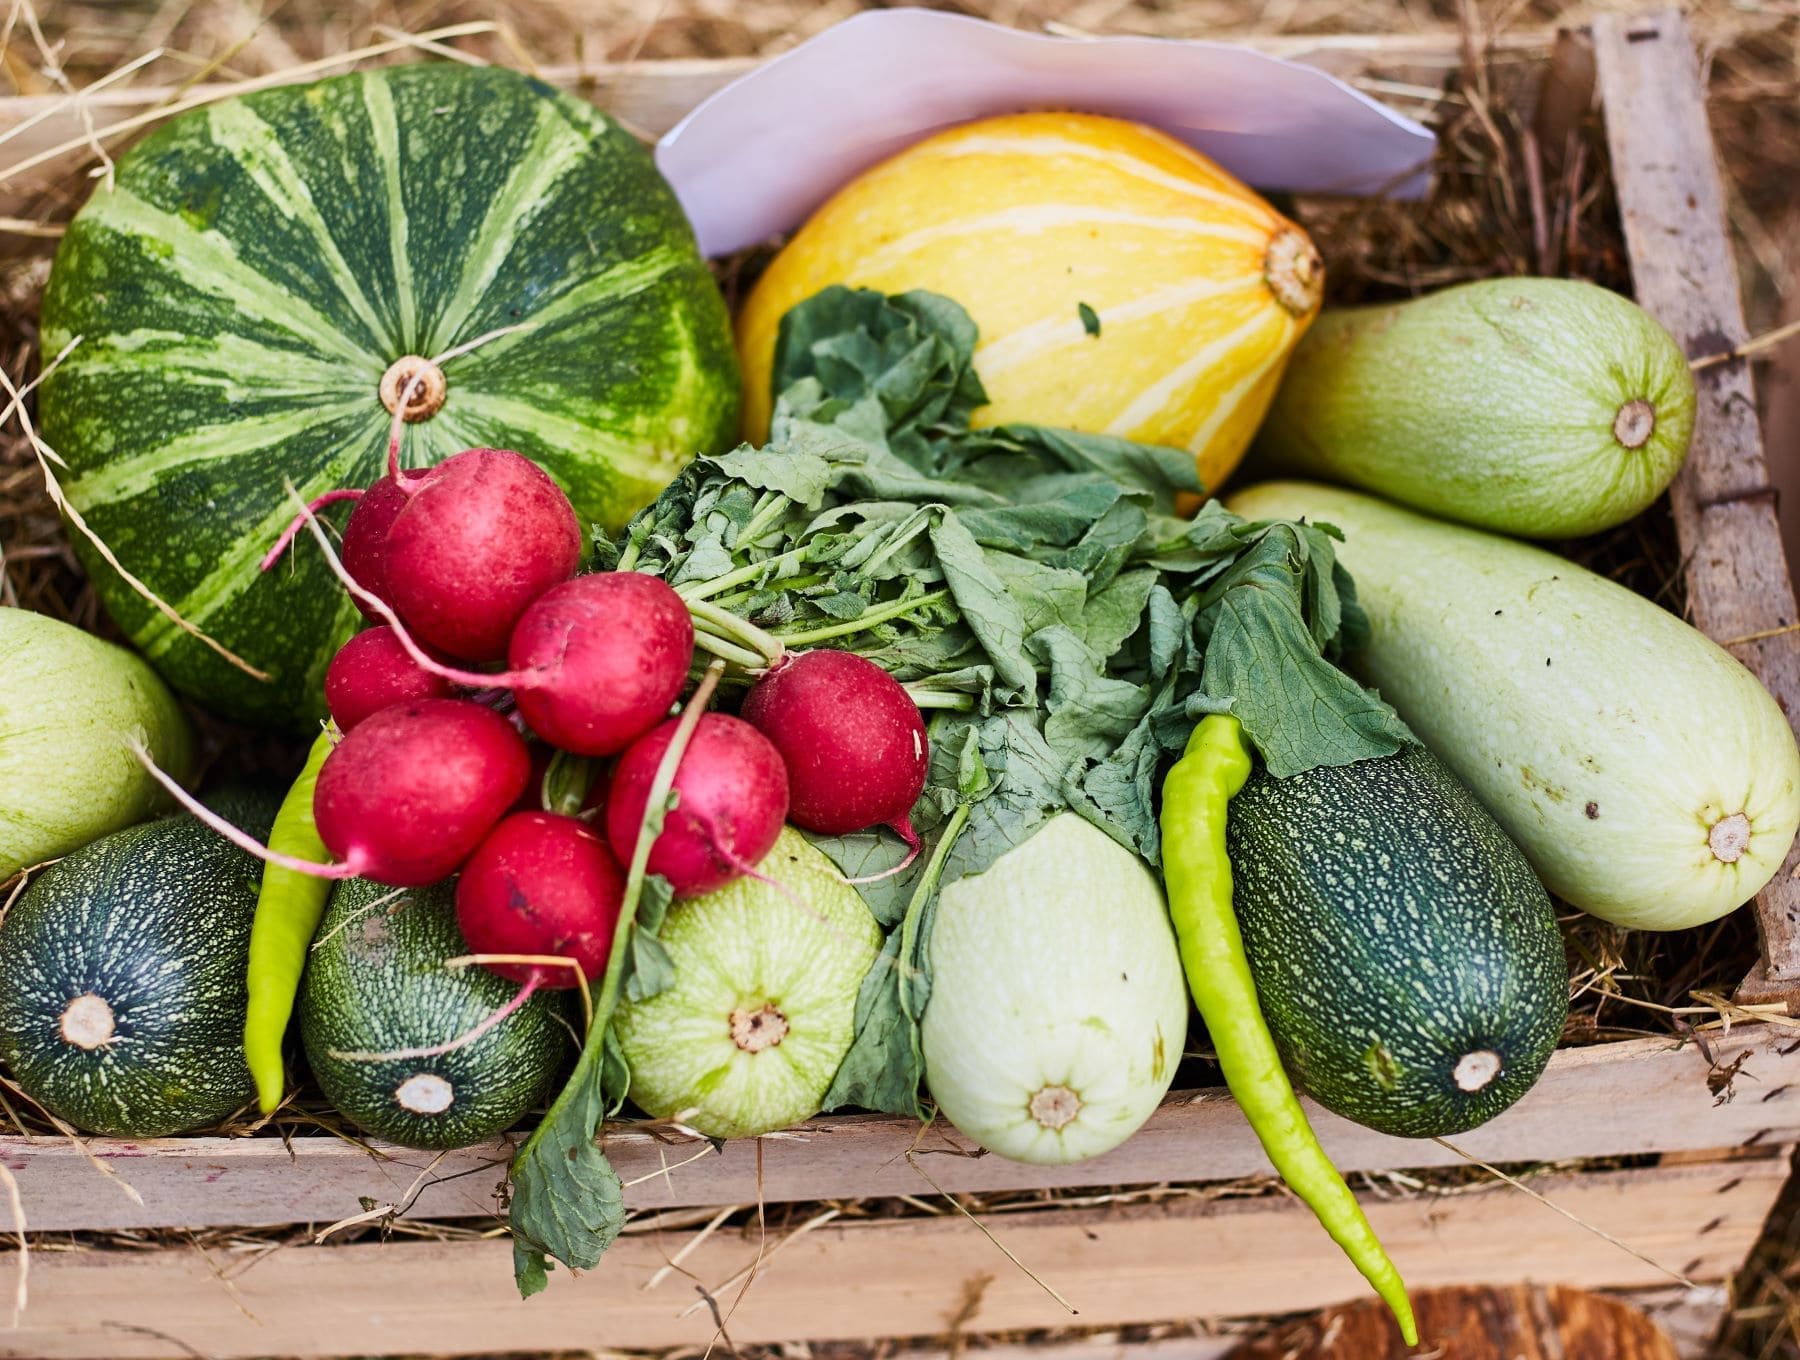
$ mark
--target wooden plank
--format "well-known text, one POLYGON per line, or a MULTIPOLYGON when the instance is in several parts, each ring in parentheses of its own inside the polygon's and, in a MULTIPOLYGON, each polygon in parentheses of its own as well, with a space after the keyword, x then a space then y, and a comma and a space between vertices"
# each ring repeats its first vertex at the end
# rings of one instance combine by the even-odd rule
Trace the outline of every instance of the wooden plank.
MULTIPOLYGON (((1674 333, 1691 359, 1726 352, 1746 338, 1736 266, 1725 214, 1725 199, 1705 109, 1705 93, 1691 36, 1679 11, 1642 15, 1599 13, 1592 30, 1610 151, 1638 300, 1674 333)), ((1792 719, 1800 718, 1800 633, 1779 632, 1795 622, 1795 602, 1761 439, 1750 363, 1740 360, 1705 367, 1697 375, 1699 410, 1692 451, 1670 494, 1686 571, 1692 621, 1708 635, 1725 643, 1768 687, 1792 719)), ((1800 990, 1800 851, 1798 843, 1757 903, 1763 943, 1763 977, 1775 990, 1800 990)))
MULTIPOLYGON (((164 106, 214 100, 253 84, 263 86, 334 73, 315 64, 299 76, 275 75, 233 85, 205 84, 181 90, 158 85, 109 87, 74 97, 59 94, 0 99, 0 216, 20 216, 45 192, 55 193, 69 211, 85 196, 89 182, 82 169, 96 160, 88 119, 105 149, 115 155, 164 106), (116 138, 109 130, 125 128, 116 138)), ((640 61, 545 68, 536 74, 601 106, 645 138, 657 138, 706 97, 757 64, 757 58, 640 61)), ((1230 41, 1322 69, 1352 82, 1376 67, 1395 80, 1429 83, 1460 61, 1460 39, 1455 31, 1408 35, 1243 35, 1230 41)), ((1548 50, 1554 35, 1548 30, 1526 30, 1500 36, 1497 50, 1509 57, 1526 61, 1548 50)))
MULTIPOLYGON (((1015 1255, 1080 1309, 1073 1319, 961 1216, 831 1224, 767 1241, 754 1284, 741 1294, 732 1279, 760 1254, 755 1229, 712 1234, 657 1284, 654 1279, 690 1234, 622 1238, 599 1269, 577 1280, 559 1272, 544 1295, 523 1303, 515 1296, 505 1241, 199 1250, 39 1252, 32 1261, 30 1306, 17 1329, 0 1333, 0 1354, 51 1360, 80 1357, 450 1354, 705 1345, 716 1330, 695 1285, 704 1285, 729 1313, 733 1343, 943 1335, 957 1318, 971 1332, 1296 1311, 1361 1296, 1365 1286, 1305 1210, 1285 1196, 1245 1200, 1183 1200, 1125 1208, 989 1215, 988 1224, 1015 1255)), ((1370 1219, 1414 1288, 1476 1280, 1502 1285, 1547 1277, 1578 1287, 1639 1287, 1665 1282, 1662 1272, 1505 1186, 1367 1204, 1370 1219)), ((1786 1173, 1785 1160, 1539 1178, 1534 1187, 1565 1209, 1692 1279, 1713 1280, 1731 1274, 1752 1246, 1786 1173)))
MULTIPOLYGON (((65 1230, 335 1222, 374 1204, 405 1205, 411 1218, 448 1219, 492 1216, 508 1152, 498 1143, 441 1155, 384 1147, 379 1156, 331 1138, 174 1139, 131 1143, 92 1139, 88 1147, 144 1198, 138 1207, 66 1140, 0 1138, 0 1158, 14 1173, 33 1229, 65 1230)), ((1720 1063, 1744 1057, 1729 1102, 1717 1103, 1707 1084, 1708 1063, 1696 1048, 1653 1039, 1558 1052, 1539 1084, 1505 1115, 1451 1141, 1471 1154, 1498 1163, 1800 1142, 1800 1034, 1772 1026, 1748 1026, 1711 1043, 1720 1063)), ((938 1185, 952 1192, 1214 1181, 1271 1172, 1258 1143, 1224 1090, 1173 1094, 1139 1133, 1106 1157, 1064 1167, 1033 1166, 972 1154, 969 1142, 944 1125, 922 1135, 916 1122, 879 1117, 827 1117, 761 1140, 760 1194, 766 1203, 930 1193, 930 1186, 907 1157, 909 1150, 938 1185)), ((607 1145, 635 1210, 752 1203, 759 1197, 758 1148, 752 1140, 733 1140, 720 1153, 699 1142, 659 1142, 626 1126, 608 1134, 607 1145)), ((1456 1166, 1458 1155, 1435 1142, 1388 1138, 1309 1106, 1324 1146, 1344 1170, 1456 1166)))

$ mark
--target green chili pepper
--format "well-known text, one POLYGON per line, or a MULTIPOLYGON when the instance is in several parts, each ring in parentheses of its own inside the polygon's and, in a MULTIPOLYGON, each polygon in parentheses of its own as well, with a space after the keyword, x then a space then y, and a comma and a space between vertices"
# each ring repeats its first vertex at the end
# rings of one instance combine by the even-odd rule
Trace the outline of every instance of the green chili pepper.
POLYGON ((1217 713, 1203 718, 1164 783, 1161 825, 1165 883, 1189 987, 1203 1017, 1226 1081, 1278 1173, 1304 1202, 1391 1309, 1409 1346, 1417 1344, 1417 1328, 1404 1285, 1350 1190, 1320 1146, 1293 1091, 1262 1013, 1233 907, 1231 867, 1226 846, 1227 805, 1251 772, 1251 757, 1236 717, 1217 713))
MULTIPOLYGON (((244 1031, 244 1050, 264 1115, 274 1112, 285 1091, 283 1042, 309 950, 334 882, 268 864, 264 869, 249 945, 247 1012, 244 1031)), ((329 861, 332 857, 317 835, 313 812, 314 790, 321 766, 338 738, 335 728, 328 727, 315 742, 303 768, 279 808, 268 841, 270 849, 311 861, 329 861)))

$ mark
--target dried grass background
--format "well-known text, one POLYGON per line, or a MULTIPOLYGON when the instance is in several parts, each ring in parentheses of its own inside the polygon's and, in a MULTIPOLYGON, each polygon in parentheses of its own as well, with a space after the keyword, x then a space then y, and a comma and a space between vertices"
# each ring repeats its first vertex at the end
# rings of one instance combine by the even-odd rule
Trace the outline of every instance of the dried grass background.
MULTIPOLYGON (((167 0, 1 0, 0 94, 55 94, 106 77, 153 49, 163 53, 124 82, 145 87, 240 79, 285 69, 394 36, 469 21, 496 21, 501 30, 458 42, 460 49, 512 64, 589 64, 634 58, 740 57, 782 51, 867 5, 860 0, 167 0)), ((1501 272, 1568 272, 1622 287, 1627 281, 1597 125, 1582 129, 1587 158, 1549 194, 1555 232, 1534 231, 1517 166, 1523 113, 1505 103, 1506 63, 1474 61, 1452 78, 1449 98, 1422 100, 1379 89, 1438 126, 1446 148, 1439 193, 1423 212, 1370 205, 1300 204, 1330 263, 1336 297, 1398 293, 1501 272)), ((1732 219, 1753 333, 1795 314, 1783 300, 1800 298, 1800 4, 1792 0, 1699 0, 1690 15, 1707 63, 1713 126, 1730 179, 1732 219)), ((1464 33, 1476 55, 1492 36, 1537 33, 1580 20, 1594 7, 1521 0, 1499 3, 1447 0, 966 0, 937 6, 1031 29, 1217 38, 1244 32, 1464 33)), ((1570 1041, 1593 1042, 1703 1023, 1719 1012, 1693 994, 1729 990, 1755 950, 1748 912, 1708 929, 1665 936, 1622 932, 1582 919, 1567 930, 1579 996, 1571 1018, 1570 1041)), ((0 431, 0 603, 22 603, 107 633, 17 430, 0 431)), ((1800 1360, 1800 1199, 1789 1198, 1735 1290, 1733 1322, 1717 1360, 1800 1360)), ((0 362, 15 376, 35 372, 35 309, 57 228, 86 193, 79 182, 53 187, 24 219, 0 221, 0 362)), ((1584 562, 1680 609, 1676 555, 1665 517, 1653 515, 1576 550, 1584 562)), ((1763 369, 1765 389, 1799 393, 1800 343, 1763 369)), ((1800 428, 1791 449, 1772 439, 1771 454, 1800 460, 1800 428)))

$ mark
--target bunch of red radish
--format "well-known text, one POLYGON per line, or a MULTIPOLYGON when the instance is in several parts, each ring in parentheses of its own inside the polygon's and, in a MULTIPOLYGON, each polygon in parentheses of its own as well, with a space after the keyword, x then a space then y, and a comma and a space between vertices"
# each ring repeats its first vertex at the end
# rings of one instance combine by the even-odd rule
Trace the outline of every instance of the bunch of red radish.
MULTIPOLYGON (((330 494, 358 502, 344 529, 340 575, 373 625, 349 640, 333 658, 324 681, 327 705, 343 736, 320 767, 312 808, 319 838, 338 862, 319 866, 258 852, 306 872, 406 887, 434 884, 461 870, 456 895, 459 923, 473 953, 497 958, 489 966, 530 986, 575 986, 572 969, 547 967, 550 960, 572 961, 589 980, 605 971, 654 778, 680 723, 672 714, 695 666, 695 629, 681 594, 659 579, 627 570, 578 575, 583 538, 575 510, 555 482, 523 455, 476 447, 425 470, 391 472, 365 491, 330 494), (530 732, 545 749, 616 759, 581 816, 539 810, 530 732)), ((889 825, 917 852, 909 815, 925 783, 928 757, 923 717, 903 687, 877 665, 847 652, 813 651, 780 656, 751 688, 738 716, 700 713, 673 775, 673 803, 649 852, 645 871, 665 877, 678 897, 706 893, 756 868, 787 821, 832 835, 889 825)), ((303 517, 326 552, 333 556, 309 509, 303 517)), ((264 561, 273 566, 293 532, 264 561)))

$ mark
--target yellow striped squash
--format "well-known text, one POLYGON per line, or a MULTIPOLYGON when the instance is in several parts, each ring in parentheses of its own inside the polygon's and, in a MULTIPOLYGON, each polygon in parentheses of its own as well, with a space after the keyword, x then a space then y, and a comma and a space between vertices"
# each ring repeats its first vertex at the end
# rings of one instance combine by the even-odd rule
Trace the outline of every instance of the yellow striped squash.
POLYGON ((1290 353, 1317 310, 1323 280, 1320 260, 1305 232, 1206 157, 1156 129, 1108 117, 1041 111, 962 124, 922 141, 853 180, 818 210, 771 263, 742 308, 737 331, 745 378, 745 436, 760 442, 768 428, 772 355, 780 319, 794 305, 834 282, 895 292, 921 288, 947 295, 967 308, 981 331, 975 366, 991 398, 977 424, 1030 421, 1190 448, 1204 484, 1215 488, 1234 468, 1266 410, 1290 353))

